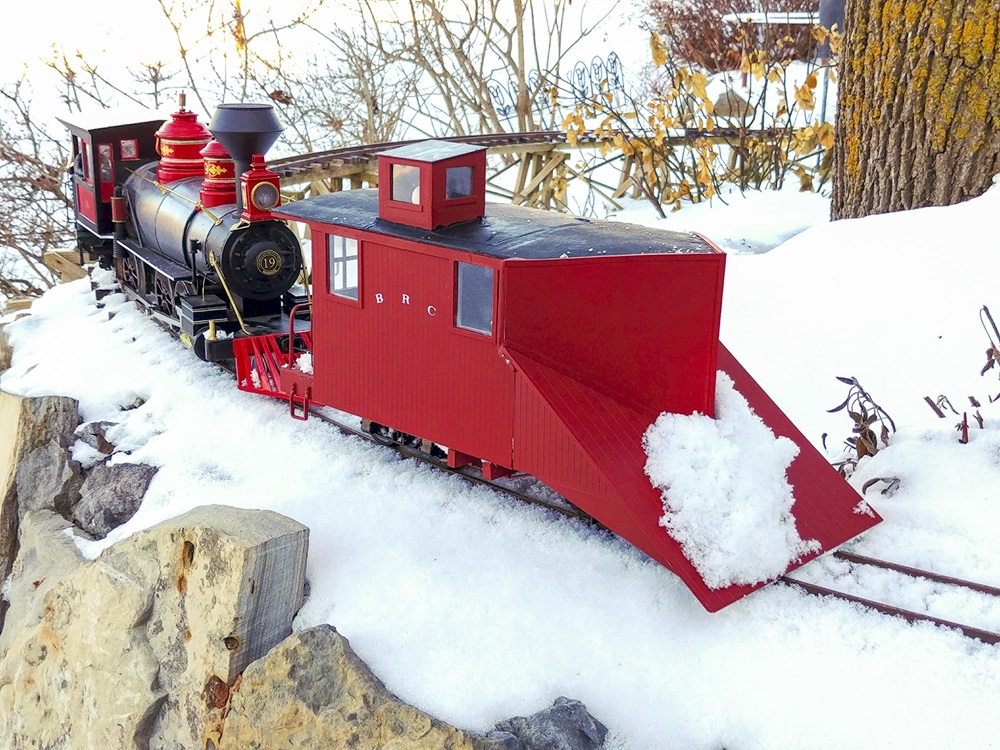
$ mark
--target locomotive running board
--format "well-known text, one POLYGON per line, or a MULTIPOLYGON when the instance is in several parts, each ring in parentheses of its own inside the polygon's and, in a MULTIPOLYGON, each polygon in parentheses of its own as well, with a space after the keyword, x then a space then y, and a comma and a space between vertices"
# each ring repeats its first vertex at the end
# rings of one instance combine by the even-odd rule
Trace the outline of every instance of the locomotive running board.
MULTIPOLYGON (((660 491, 652 486, 644 471, 647 458, 642 446, 642 436, 658 415, 642 414, 630 407, 516 351, 504 350, 520 376, 561 425, 560 445, 575 445, 581 477, 592 476, 598 481, 582 480, 591 487, 602 485, 606 488, 602 493, 567 483, 564 477, 547 476, 544 467, 517 466, 548 485, 661 564, 676 573, 706 609, 715 612, 767 584, 736 585, 715 589, 709 587, 675 542, 659 524, 664 508, 660 491)), ((787 437, 800 448, 787 473, 796 498, 791 511, 801 538, 818 540, 820 548, 794 562, 783 574, 856 536, 882 520, 876 515, 857 512, 861 498, 787 418, 726 348, 719 344, 719 369, 726 372, 757 414, 776 435, 787 437)))

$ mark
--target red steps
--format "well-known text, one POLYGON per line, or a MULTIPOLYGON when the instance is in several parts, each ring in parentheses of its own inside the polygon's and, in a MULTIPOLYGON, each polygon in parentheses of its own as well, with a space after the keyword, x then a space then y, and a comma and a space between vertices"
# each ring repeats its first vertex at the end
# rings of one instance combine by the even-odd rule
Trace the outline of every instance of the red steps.
POLYGON ((236 338, 233 342, 233 349, 236 366, 237 386, 240 390, 289 401, 290 415, 298 419, 307 419, 312 392, 312 373, 295 368, 295 363, 305 354, 312 352, 312 339, 310 330, 295 332, 295 338, 303 343, 307 351, 295 351, 294 346, 289 354, 285 352, 282 345, 287 346, 288 334, 269 334, 236 338))

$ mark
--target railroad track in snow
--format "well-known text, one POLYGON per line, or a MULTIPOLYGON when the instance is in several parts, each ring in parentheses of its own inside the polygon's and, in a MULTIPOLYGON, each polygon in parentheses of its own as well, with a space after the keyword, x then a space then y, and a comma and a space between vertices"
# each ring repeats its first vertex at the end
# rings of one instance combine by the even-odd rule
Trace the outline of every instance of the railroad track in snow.
POLYGON ((797 576, 786 575, 778 579, 784 583, 800 588, 811 594, 832 597, 855 603, 889 616, 900 617, 911 623, 926 622, 960 631, 965 636, 990 644, 1000 643, 1000 633, 960 622, 956 620, 931 614, 932 598, 962 598, 979 604, 981 609, 993 608, 1000 612, 1000 588, 901 564, 845 551, 835 551, 831 557, 846 564, 848 569, 842 575, 854 583, 851 591, 803 580, 797 576), (887 583, 905 599, 907 586, 930 588, 930 592, 920 594, 926 609, 922 612, 884 601, 880 594, 872 593, 873 588, 888 588, 887 583))
MULTIPOLYGON (((565 516, 600 526, 597 520, 580 510, 543 484, 524 474, 498 480, 488 480, 474 467, 451 468, 444 458, 426 450, 394 440, 390 437, 352 426, 328 414, 333 409, 309 407, 309 414, 342 433, 393 450, 400 455, 429 465, 445 473, 455 475, 470 483, 487 487, 525 503, 542 507, 565 516)), ((867 569, 897 578, 897 589, 904 590, 909 582, 922 581, 935 585, 937 592, 960 591, 981 601, 983 610, 993 605, 1000 614, 1000 588, 889 561, 838 550, 832 553, 832 558, 849 566, 844 575, 854 581, 865 576, 859 572, 867 569)), ((886 602, 860 584, 850 591, 804 580, 796 576, 786 575, 778 579, 781 583, 799 588, 810 594, 834 598, 853 603, 889 616, 900 617, 910 623, 925 622, 942 627, 956 629, 965 636, 989 644, 1000 644, 1000 632, 983 628, 886 602)), ((174 328, 171 321, 154 314, 153 319, 165 328, 174 328)), ((800 568, 800 572, 820 562, 820 558, 800 568)), ((218 365, 235 376, 235 370, 218 365)))
MULTIPOLYGON (((406 458, 411 458, 475 484, 485 486, 524 502, 541 506, 556 513, 590 523, 597 523, 592 517, 581 511, 535 480, 525 477, 522 483, 516 478, 493 481, 485 479, 474 467, 455 469, 447 466, 447 462, 418 448, 399 443, 390 438, 352 427, 316 409, 310 409, 310 415, 332 426, 341 432, 393 450, 406 458)), ((858 570, 871 569, 879 571, 882 577, 893 576, 897 578, 897 587, 903 588, 915 581, 929 582, 939 591, 959 591, 979 600, 986 608, 992 604, 1000 612, 1000 588, 846 551, 834 551, 831 556, 849 567, 849 577, 859 577, 858 570)), ((860 586, 858 590, 848 591, 807 581, 789 574, 777 580, 787 585, 796 587, 814 595, 834 598, 854 603, 888 616, 900 617, 910 623, 927 622, 937 626, 955 629, 967 637, 989 644, 1000 644, 1000 633, 887 602, 860 586)))
POLYGON ((563 515, 590 523, 597 523, 592 517, 580 510, 533 478, 522 475, 500 480, 488 480, 475 468, 468 466, 457 468, 450 467, 445 459, 421 449, 395 441, 388 437, 356 428, 330 416, 322 408, 310 407, 309 412, 310 417, 316 418, 333 427, 343 434, 359 438, 393 450, 405 458, 410 458, 432 466, 446 473, 458 476, 470 483, 488 487, 526 503, 540 506, 563 515), (527 489, 535 489, 539 494, 531 494, 527 489))
MULTIPOLYGON (((292 180, 304 174, 313 174, 332 167, 372 161, 381 151, 422 141, 427 138, 340 147, 324 151, 271 159, 267 166, 285 180, 292 180)), ((493 133, 454 136, 441 136, 438 140, 504 150, 539 144, 557 146, 567 145, 566 131, 557 130, 493 133)), ((738 139, 747 135, 759 138, 784 136, 784 131, 775 128, 755 129, 744 131, 733 128, 721 128, 710 130, 694 128, 677 128, 668 135, 671 139, 686 143, 705 138, 724 139, 738 139)), ((598 145, 603 141, 612 140, 613 135, 599 137, 589 133, 577 137, 577 145, 588 146, 598 145)))

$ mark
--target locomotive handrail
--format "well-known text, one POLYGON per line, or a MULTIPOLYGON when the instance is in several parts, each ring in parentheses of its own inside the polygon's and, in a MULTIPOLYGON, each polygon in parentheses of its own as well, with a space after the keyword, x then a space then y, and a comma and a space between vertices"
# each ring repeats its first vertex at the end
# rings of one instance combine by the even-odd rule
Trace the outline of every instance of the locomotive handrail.
POLYGON ((250 336, 238 307, 235 303, 233 296, 225 279, 221 267, 215 257, 214 251, 209 251, 208 256, 208 261, 218 274, 219 279, 228 298, 231 307, 236 316, 242 331, 250 336))
POLYGON ((222 223, 222 219, 216 216, 204 206, 203 202, 193 200, 157 181, 153 180, 134 170, 127 170, 136 177, 158 188, 164 194, 168 193, 180 199, 193 205, 207 216, 214 222, 215 226, 220 226, 222 223))
POLYGON ((293 306, 289 314, 288 363, 290 368, 294 363, 292 357, 294 351, 295 331, 295 319, 296 315, 301 308, 311 308, 312 303, 310 302, 299 303, 293 306))

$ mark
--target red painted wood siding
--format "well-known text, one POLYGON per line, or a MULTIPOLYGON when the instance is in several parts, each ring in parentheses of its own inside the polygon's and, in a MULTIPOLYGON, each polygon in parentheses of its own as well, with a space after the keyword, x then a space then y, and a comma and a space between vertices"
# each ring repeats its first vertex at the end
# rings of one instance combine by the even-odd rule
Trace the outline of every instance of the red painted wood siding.
MULTIPOLYGON (((361 305, 342 301, 322 291, 316 294, 315 400, 507 467, 512 461, 514 370, 499 356, 494 337, 460 331, 454 327, 454 260, 444 255, 418 252, 362 239, 360 250, 361 305)), ((313 278, 326 278, 325 245, 314 240, 317 251, 313 278)))
MULTIPOLYGON (((572 497, 577 506, 591 508, 588 512, 600 518, 604 513, 599 509, 610 502, 619 502, 610 485, 587 455, 576 438, 559 419, 546 399, 547 394, 540 393, 533 381, 519 370, 516 377, 516 402, 514 440, 514 467, 518 470, 539 478, 565 497, 572 497)), ((522 364, 522 359, 516 358, 515 366, 522 364)))
POLYGON ((662 255, 593 257, 536 261, 507 260, 503 262, 501 287, 504 347, 528 356, 654 418, 662 411, 714 413, 714 390, 725 256, 721 254, 687 255, 662 255))
POLYGON ((77 208, 79 216, 89 220, 96 229, 97 221, 96 201, 93 188, 85 184, 77 183, 76 186, 77 208))

